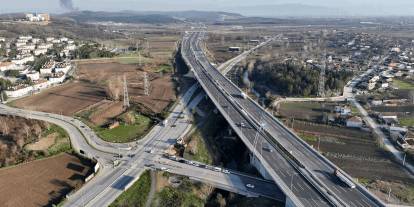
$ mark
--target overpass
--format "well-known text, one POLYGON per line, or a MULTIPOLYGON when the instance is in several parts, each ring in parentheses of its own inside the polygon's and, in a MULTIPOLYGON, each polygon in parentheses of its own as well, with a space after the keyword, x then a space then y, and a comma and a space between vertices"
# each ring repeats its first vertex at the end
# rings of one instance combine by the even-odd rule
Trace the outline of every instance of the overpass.
MULTIPOLYGON (((253 162, 257 161, 260 165, 259 171, 267 177, 273 179, 286 196, 286 206, 386 206, 381 201, 356 182, 356 188, 351 188, 343 183, 333 172, 339 168, 332 163, 308 145, 250 98, 243 96, 242 91, 210 64, 200 46, 201 41, 205 34, 204 32, 190 32, 184 38, 182 46, 182 53, 186 63, 191 68, 200 84, 227 121, 253 154, 253 162), (273 150, 262 150, 270 146, 273 150)), ((350 176, 341 171, 348 180, 353 180, 350 176)))
MULTIPOLYGON (((167 171, 171 173, 188 177, 192 180, 201 181, 199 182, 207 183, 212 186, 217 188, 249 197, 264 197, 281 202, 285 202, 285 196, 273 181, 262 179, 257 177, 232 170, 219 168, 191 161, 192 164, 181 162, 157 156, 156 157, 147 159, 145 161, 150 168, 163 171, 167 171), (250 183, 251 187, 247 187, 250 183)), ((183 159, 179 160, 183 162, 183 159)))

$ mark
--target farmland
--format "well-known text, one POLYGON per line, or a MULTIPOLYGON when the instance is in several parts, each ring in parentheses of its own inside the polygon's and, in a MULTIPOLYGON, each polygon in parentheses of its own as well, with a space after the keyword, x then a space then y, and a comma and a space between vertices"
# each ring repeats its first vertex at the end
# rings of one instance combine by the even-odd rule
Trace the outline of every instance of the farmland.
POLYGON ((93 63, 91 64, 81 64, 79 69, 78 76, 80 80, 92 82, 98 84, 104 84, 110 77, 126 75, 128 84, 128 91, 130 96, 130 100, 135 104, 139 105, 146 109, 148 109, 150 113, 161 113, 175 98, 174 84, 170 75, 166 74, 161 76, 160 74, 154 73, 147 71, 150 82, 150 96, 145 96, 144 92, 143 79, 144 75, 142 70, 133 65, 128 65, 116 63, 93 63))
MULTIPOLYGON (((321 116, 324 112, 316 109, 320 108, 320 104, 316 103, 291 103, 287 104, 282 104, 279 111, 285 121, 286 126, 293 127, 295 132, 307 142, 329 159, 353 177, 365 181, 371 191, 385 199, 384 193, 384 189, 380 189, 375 183, 382 182, 386 182, 390 186, 397 188, 397 186, 403 186, 403 188, 412 188, 414 184, 409 174, 402 170, 400 165, 393 160, 393 156, 382 148, 375 138, 371 133, 357 129, 319 124, 312 120, 316 117, 321 116), (295 120, 289 119, 295 116, 295 120)), ((393 203, 404 204, 414 204, 413 195, 403 193, 396 190, 391 193, 392 197, 399 198, 392 201, 393 203)))
MULTIPOLYGON (((103 101, 106 97, 104 86, 106 80, 113 76, 121 76, 125 73, 128 78, 128 87, 131 101, 136 104, 139 105, 153 113, 161 113, 175 98, 174 85, 170 76, 166 75, 161 76, 155 73, 149 73, 151 83, 150 96, 144 96, 143 79, 143 72, 139 70, 133 65, 125 65, 117 63, 94 63, 90 64, 79 64, 78 79, 71 82, 54 88, 48 89, 38 94, 18 100, 12 103, 15 107, 42 111, 71 116, 84 109, 99 102, 103 101)), ((114 107, 119 109, 119 104, 115 103, 114 107)), ((93 119, 100 119, 97 114, 93 119)), ((120 110, 114 109, 115 113, 120 110)), ((96 120, 98 123, 102 120, 96 120)))
POLYGON ((79 187, 83 182, 84 177, 88 174, 91 164, 75 156, 68 154, 62 154, 57 156, 20 165, 13 167, 2 169, 0 169, 0 192, 0 203, 6 207, 21 207, 50 206, 53 204, 59 203, 63 196, 72 190, 79 187))
POLYGON ((414 90, 414 83, 406 81, 396 79, 396 80, 393 81, 393 85, 399 89, 406 90, 414 90))
POLYGON ((11 104, 19 108, 48 112, 53 113, 66 115, 70 116, 74 114, 78 111, 90 105, 105 99, 105 93, 102 87, 87 82, 79 81, 75 81, 54 88, 48 89, 38 94, 15 101, 11 104))

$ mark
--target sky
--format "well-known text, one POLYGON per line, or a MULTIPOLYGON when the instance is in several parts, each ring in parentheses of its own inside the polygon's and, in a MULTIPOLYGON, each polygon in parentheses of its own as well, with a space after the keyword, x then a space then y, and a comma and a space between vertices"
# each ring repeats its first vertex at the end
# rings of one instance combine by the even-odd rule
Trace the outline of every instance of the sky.
MULTIPOLYGON (((236 12, 240 10, 242 14, 249 15, 249 9, 245 8, 264 6, 286 4, 300 4, 321 7, 325 7, 343 11, 344 14, 359 15, 363 16, 368 15, 414 15, 414 0, 253 0, 187 0, 73 0, 74 7, 80 10, 105 11, 119 11, 124 10, 149 11, 166 11, 189 10, 202 10, 227 11, 236 12)), ((39 12, 62 13, 67 11, 60 6, 59 0, 0 0, 0 13, 23 12, 39 12)))

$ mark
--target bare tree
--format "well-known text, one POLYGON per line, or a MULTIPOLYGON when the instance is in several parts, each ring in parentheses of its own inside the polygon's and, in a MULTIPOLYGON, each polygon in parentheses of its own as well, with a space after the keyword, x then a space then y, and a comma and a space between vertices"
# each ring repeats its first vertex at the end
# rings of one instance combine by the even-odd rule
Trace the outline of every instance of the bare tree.
POLYGON ((6 122, 5 117, 0 117, 0 132, 4 134, 5 135, 9 135, 10 131, 10 128, 7 121, 6 122))
POLYGON ((129 125, 130 125, 134 124, 136 120, 135 117, 134 113, 132 112, 128 113, 125 115, 125 123, 129 125))
POLYGON ((413 105, 414 103, 414 90, 410 90, 409 93, 410 100, 413 105))
POLYGON ((120 100, 120 98, 122 91, 123 83, 122 85, 122 80, 120 76, 114 76, 116 77, 111 77, 107 82, 105 89, 105 91, 107 95, 111 100, 118 101, 120 100))
POLYGON ((21 128, 25 135, 27 139, 28 139, 31 133, 31 130, 29 126, 25 123, 23 123, 21 128))

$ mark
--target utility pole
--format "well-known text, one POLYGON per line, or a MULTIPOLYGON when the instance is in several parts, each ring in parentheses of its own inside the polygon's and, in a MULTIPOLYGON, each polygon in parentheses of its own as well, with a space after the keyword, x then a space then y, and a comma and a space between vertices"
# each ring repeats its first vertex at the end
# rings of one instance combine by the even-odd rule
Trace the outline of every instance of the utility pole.
POLYGON ((141 53, 139 49, 140 41, 139 39, 138 42, 136 44, 136 51, 138 54, 138 62, 139 66, 142 66, 141 53))
POLYGON ((318 151, 320 151, 320 134, 318 137, 318 151))
POLYGON ((390 201, 391 193, 391 187, 389 187, 388 198, 387 197, 388 203, 390 201))
POLYGON ((319 81, 318 96, 321 97, 325 97, 325 77, 327 64, 326 51, 326 49, 323 55, 322 62, 320 69, 321 70, 320 73, 319 81))
POLYGON ((123 101, 123 108, 126 109, 130 107, 129 98, 128 92, 127 85, 126 75, 124 73, 123 82, 124 82, 123 85, 123 93, 124 91, 123 96, 124 94, 123 101))
POLYGON ((403 162, 403 166, 405 166, 406 158, 406 153, 404 153, 403 162))
POLYGON ((148 57, 151 56, 150 51, 150 44, 148 38, 146 44, 147 45, 147 49, 148 57))

